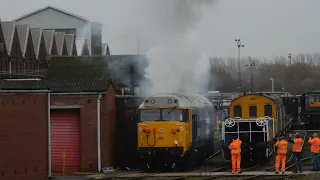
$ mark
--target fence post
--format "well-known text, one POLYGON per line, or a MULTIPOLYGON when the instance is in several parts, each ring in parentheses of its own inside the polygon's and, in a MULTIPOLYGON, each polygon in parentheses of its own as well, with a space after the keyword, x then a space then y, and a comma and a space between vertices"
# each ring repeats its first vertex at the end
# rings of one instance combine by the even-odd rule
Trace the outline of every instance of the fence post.
POLYGON ((66 157, 66 153, 64 150, 62 153, 62 168, 63 176, 65 173, 65 163, 66 157))

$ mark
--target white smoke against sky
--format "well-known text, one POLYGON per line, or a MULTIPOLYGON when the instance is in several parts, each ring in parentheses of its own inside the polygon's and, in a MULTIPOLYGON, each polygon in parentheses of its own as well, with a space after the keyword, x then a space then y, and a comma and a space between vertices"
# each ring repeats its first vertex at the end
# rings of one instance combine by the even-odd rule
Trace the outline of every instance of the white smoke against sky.
POLYGON ((207 91, 207 87, 209 78, 209 58, 201 50, 200 42, 197 41, 197 24, 201 18, 202 11, 211 6, 214 0, 162 0, 160 1, 153 1, 152 5, 154 12, 158 12, 162 11, 162 13, 157 13, 155 18, 158 22, 157 31, 155 41, 152 46, 148 49, 146 55, 149 60, 149 65, 147 71, 146 69, 147 76, 152 83, 151 93, 194 93, 207 91))

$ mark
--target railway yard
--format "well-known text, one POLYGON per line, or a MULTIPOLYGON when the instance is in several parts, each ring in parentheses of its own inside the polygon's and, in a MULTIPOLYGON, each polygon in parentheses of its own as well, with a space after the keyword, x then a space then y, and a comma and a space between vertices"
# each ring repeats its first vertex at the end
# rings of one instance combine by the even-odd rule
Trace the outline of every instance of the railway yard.
MULTIPOLYGON (((83 177, 78 177, 78 179, 86 179, 91 180, 95 179, 110 180, 116 179, 127 180, 154 180, 158 179, 177 180, 192 180, 231 179, 249 180, 256 179, 284 179, 288 180, 295 179, 316 179, 320 178, 320 172, 311 172, 312 164, 310 153, 310 146, 307 142, 309 137, 311 136, 316 132, 320 132, 319 127, 315 126, 311 129, 306 130, 305 126, 302 125, 298 124, 293 124, 287 135, 297 133, 301 134, 304 140, 302 155, 302 164, 303 172, 299 173, 293 173, 292 153, 291 150, 292 144, 289 143, 286 164, 286 172, 283 174, 275 174, 275 167, 274 169, 275 159, 274 154, 266 161, 254 166, 246 168, 242 168, 242 174, 231 174, 231 165, 230 161, 225 160, 222 156, 221 144, 222 144, 221 140, 216 140, 214 144, 215 144, 214 154, 206 160, 204 164, 199 167, 199 166, 190 167, 182 172, 151 173, 147 173, 137 170, 124 171, 116 170, 114 172, 103 174, 90 175, 83 177)), ((69 177, 55 177, 54 179, 66 179, 69 177)))

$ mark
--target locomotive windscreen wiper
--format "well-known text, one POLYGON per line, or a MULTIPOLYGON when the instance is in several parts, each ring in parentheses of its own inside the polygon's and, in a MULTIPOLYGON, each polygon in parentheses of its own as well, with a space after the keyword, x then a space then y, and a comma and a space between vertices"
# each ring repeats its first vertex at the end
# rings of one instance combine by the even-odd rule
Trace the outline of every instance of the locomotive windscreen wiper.
POLYGON ((179 106, 174 106, 168 113, 168 115, 174 110, 179 106))

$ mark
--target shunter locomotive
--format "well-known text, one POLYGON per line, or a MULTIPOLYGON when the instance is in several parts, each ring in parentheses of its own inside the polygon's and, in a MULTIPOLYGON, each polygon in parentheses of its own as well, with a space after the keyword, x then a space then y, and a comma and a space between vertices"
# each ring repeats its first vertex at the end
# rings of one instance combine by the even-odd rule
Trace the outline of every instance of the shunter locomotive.
POLYGON ((301 108, 300 117, 302 121, 303 122, 308 124, 315 123, 319 123, 320 115, 320 93, 319 91, 317 92, 307 92, 301 95, 300 98, 300 104, 301 108))
POLYGON ((168 169, 179 169, 194 162, 201 163, 207 158, 213 154, 213 147, 215 123, 213 117, 214 111, 214 107, 210 100, 200 94, 188 95, 169 93, 164 94, 156 94, 145 99, 138 109, 137 140, 137 148, 140 155, 141 163, 145 170, 157 169, 165 167, 168 169))
POLYGON ((278 96, 274 95, 269 95, 261 93, 256 94, 246 94, 233 99, 230 106, 230 118, 223 121, 222 128, 223 150, 223 155, 225 159, 230 160, 231 155, 228 146, 232 141, 232 139, 239 137, 242 141, 242 160, 241 164, 244 166, 251 166, 262 162, 274 152, 273 143, 274 145, 274 137, 284 134, 288 131, 291 125, 291 118, 289 119, 286 114, 282 99, 278 96))

